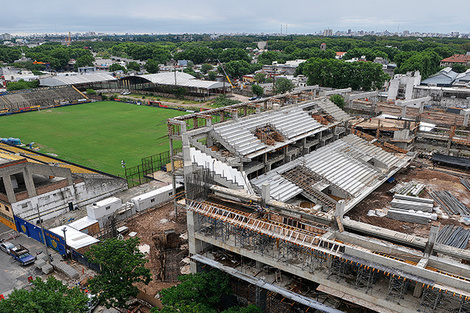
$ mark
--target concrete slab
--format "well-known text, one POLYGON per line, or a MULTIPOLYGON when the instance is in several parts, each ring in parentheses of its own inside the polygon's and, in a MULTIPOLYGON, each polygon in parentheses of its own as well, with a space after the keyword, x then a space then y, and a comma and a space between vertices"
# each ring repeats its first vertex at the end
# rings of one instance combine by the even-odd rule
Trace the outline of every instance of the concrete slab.
POLYGON ((379 306, 364 300, 337 290, 328 287, 324 285, 320 285, 317 289, 317 291, 320 291, 350 302, 354 303, 362 307, 365 307, 374 311, 384 313, 397 313, 397 311, 390 310, 386 308, 379 306))
POLYGON ((62 273, 68 277, 69 278, 76 279, 80 277, 79 273, 72 267, 64 262, 62 262, 57 260, 53 262, 52 261, 52 266, 58 271, 62 273))

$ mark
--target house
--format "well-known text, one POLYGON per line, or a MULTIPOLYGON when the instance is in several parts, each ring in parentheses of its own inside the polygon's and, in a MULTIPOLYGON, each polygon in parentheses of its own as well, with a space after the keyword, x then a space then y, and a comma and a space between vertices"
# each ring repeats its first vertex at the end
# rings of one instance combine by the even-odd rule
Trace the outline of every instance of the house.
POLYGON ((440 66, 443 67, 451 66, 455 64, 460 64, 464 65, 468 67, 470 66, 470 53, 466 53, 468 54, 456 54, 450 57, 444 59, 440 61, 440 66))

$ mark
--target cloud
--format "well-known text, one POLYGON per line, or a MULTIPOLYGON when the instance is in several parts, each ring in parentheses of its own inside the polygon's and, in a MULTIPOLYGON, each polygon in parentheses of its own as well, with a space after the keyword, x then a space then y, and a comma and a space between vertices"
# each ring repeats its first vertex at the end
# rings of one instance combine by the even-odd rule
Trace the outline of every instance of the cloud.
MULTIPOLYGON (((117 33, 185 33, 263 32, 268 33, 279 32, 281 25, 288 25, 288 33, 312 33, 328 28, 335 30, 354 30, 395 31, 398 27, 412 31, 435 32, 448 32, 453 31, 470 32, 465 10, 442 10, 442 2, 435 0, 397 0, 393 2, 381 0, 338 0, 334 1, 304 0, 287 1, 275 0, 240 1, 184 0, 163 1, 159 0, 113 1, 94 0, 70 1, 47 0, 40 3, 32 0, 22 0, 22 7, 31 9, 19 11, 17 4, 11 1, 2 4, 2 11, 12 13, 2 15, 2 22, 0 26, 0 32, 21 33, 85 32, 89 31, 117 33)), ((455 7, 465 7, 467 2, 460 0, 451 1, 455 7)))

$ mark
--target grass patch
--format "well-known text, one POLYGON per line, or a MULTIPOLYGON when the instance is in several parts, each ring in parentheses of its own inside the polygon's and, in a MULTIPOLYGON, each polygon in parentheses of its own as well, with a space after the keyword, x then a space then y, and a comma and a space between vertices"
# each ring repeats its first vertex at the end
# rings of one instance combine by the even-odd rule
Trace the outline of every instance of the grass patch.
POLYGON ((116 175, 123 176, 124 172, 120 163, 124 159, 128 167, 140 164, 141 158, 169 150, 166 120, 186 113, 178 111, 152 107, 133 105, 127 103, 103 101, 45 110, 0 117, 0 137, 16 137, 21 139, 22 143, 36 142, 35 146, 41 147, 40 153, 55 153, 60 158, 116 175))

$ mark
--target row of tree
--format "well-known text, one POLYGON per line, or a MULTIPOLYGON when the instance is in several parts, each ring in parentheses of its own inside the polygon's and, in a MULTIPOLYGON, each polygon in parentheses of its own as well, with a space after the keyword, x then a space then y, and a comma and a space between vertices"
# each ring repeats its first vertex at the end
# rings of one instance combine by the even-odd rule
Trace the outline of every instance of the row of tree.
POLYGON ((369 62, 346 62, 334 59, 325 59, 313 58, 300 65, 297 72, 306 75, 308 78, 307 85, 316 85, 337 88, 346 88, 350 87, 355 90, 362 90, 366 91, 371 90, 380 89, 389 78, 389 75, 384 73, 381 64, 369 62))

